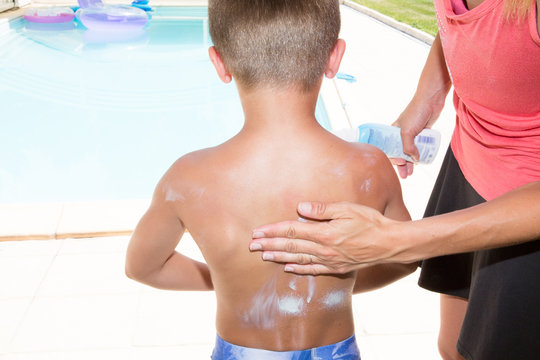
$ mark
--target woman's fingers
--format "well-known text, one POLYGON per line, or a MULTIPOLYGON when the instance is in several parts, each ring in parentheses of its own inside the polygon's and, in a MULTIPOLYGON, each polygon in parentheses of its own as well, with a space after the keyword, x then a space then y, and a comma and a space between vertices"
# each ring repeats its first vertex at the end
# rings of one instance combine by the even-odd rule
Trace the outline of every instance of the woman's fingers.
POLYGON ((263 260, 286 264, 283 271, 299 274, 308 274, 312 275, 329 274, 335 274, 344 273, 353 270, 352 267, 346 267, 344 266, 338 267, 326 262, 326 260, 313 255, 302 253, 295 254, 277 251, 265 251, 262 256, 263 260))
MULTIPOLYGON (((267 238, 255 239, 251 242, 249 247, 251 251, 263 251, 267 254, 265 260, 270 260, 270 253, 275 253, 279 252, 288 253, 292 255, 300 255, 309 254, 321 257, 324 247, 314 242, 301 239, 295 239, 276 237, 278 238, 267 238)), ((277 260, 277 262, 293 262, 288 258, 283 260, 277 260)), ((302 263, 308 263, 309 261, 305 262, 299 262, 302 263)), ((294 258, 300 258, 299 256, 294 258)))
MULTIPOLYGON (((321 223, 309 223, 298 221, 285 221, 277 223, 262 226, 255 229, 252 236, 255 241, 259 243, 263 244, 263 239, 274 238, 281 238, 281 240, 294 239, 302 239, 314 241, 318 241, 320 239, 321 223)), ((264 242, 265 245, 268 242, 264 242)), ((282 245, 282 242, 278 243, 282 245)))
POLYGON ((419 161, 419 153, 414 141, 415 136, 419 134, 413 129, 407 129, 401 128, 401 135, 403 146, 403 152, 411 157, 415 161, 419 161))
POLYGON ((406 159, 396 158, 390 158, 391 161, 393 165, 395 165, 399 175, 401 178, 405 179, 413 174, 414 166, 414 164, 405 160, 406 159))
POLYGON ((293 264, 287 264, 284 269, 287 272, 295 273, 299 275, 313 275, 330 274, 334 274, 336 272, 326 266, 321 264, 302 265, 291 263, 293 264))
POLYGON ((291 252, 279 251, 269 251, 265 250, 262 255, 262 259, 266 261, 278 262, 283 263, 293 263, 303 265, 309 265, 322 262, 320 258, 314 254, 319 251, 311 251, 306 253, 302 252, 295 253, 291 252))

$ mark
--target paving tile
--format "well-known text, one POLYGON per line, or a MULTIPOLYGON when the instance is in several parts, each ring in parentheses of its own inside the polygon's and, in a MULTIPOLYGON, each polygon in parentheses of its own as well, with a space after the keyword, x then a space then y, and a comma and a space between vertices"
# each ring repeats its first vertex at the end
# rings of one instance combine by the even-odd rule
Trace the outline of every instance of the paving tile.
POLYGON ((214 292, 157 292, 152 294, 145 293, 141 295, 139 304, 137 321, 133 343, 137 346, 161 346, 207 344, 213 344, 215 340, 215 311, 216 305, 214 292))
POLYGON ((125 272, 125 254, 122 252, 109 252, 99 253, 95 252, 93 253, 85 253, 58 255, 55 259, 51 267, 47 276, 44 280, 38 293, 39 296, 91 295, 106 294, 136 293, 143 286, 126 277, 125 272))
POLYGON ((24 241, 6 241, 0 242, 0 258, 7 257, 30 256, 42 255, 45 256, 55 256, 63 246, 63 240, 26 240, 24 241))
POLYGON ((418 271, 408 277, 381 289, 367 293, 355 295, 353 299, 355 322, 357 326, 357 330, 369 335, 382 334, 394 334, 436 332, 439 327, 439 298, 438 294, 426 291, 416 285, 418 271))
POLYGON ((366 16, 360 15, 355 11, 347 7, 342 7, 342 14, 343 24, 340 36, 347 42, 347 47, 340 70, 356 76, 358 81, 352 84, 344 81, 337 82, 341 94, 348 107, 353 122, 381 122, 392 123, 398 117, 414 94, 419 76, 430 48, 425 44, 414 40, 400 32, 366 16), (371 34, 376 32, 377 36, 359 36, 359 34, 371 34))
MULTIPOLYGON (((367 336, 357 331, 356 334, 356 338, 360 354, 362 360, 377 360, 380 358, 378 358, 370 341, 369 340, 369 336, 367 336)), ((380 360, 384 360, 386 359, 382 359, 380 360)))
POLYGON ((0 261, 0 299, 22 297, 30 297, 35 295, 49 268, 53 260, 53 256, 20 256, 16 257, 3 257, 0 261))
POLYGON ((29 308, 27 315, 12 343, 12 352, 16 353, 25 352, 48 352, 108 348, 123 348, 130 347, 135 321, 137 298, 132 295, 110 295, 105 296, 52 297, 36 298, 29 308))
MULTIPOLYGON (((391 360, 395 359, 404 360, 426 360, 441 359, 437 349, 437 333, 429 333, 427 334, 413 334, 374 336, 367 338, 373 350, 376 359, 381 360, 391 360)), ((361 360, 372 360, 364 356, 361 360)))
POLYGON ((213 349, 213 344, 209 344, 205 345, 190 345, 170 347, 150 347, 136 348, 136 351, 134 360, 153 360, 157 359, 164 360, 177 360, 181 359, 198 360, 209 360, 213 349))
POLYGON ((133 360, 135 351, 131 348, 124 349, 111 349, 95 350, 93 349, 78 351, 48 352, 22 353, 15 353, 7 354, 4 360, 75 360, 73 359, 82 360, 133 360))
MULTIPOLYGON (((10 350, 9 346, 16 332, 17 328, 22 321, 32 299, 30 296, 25 298, 11 299, 0 300, 0 354, 6 353, 10 350)), ((1 354, 0 359, 3 358, 1 354)), ((4 285, 1 282, 0 285, 4 285)))

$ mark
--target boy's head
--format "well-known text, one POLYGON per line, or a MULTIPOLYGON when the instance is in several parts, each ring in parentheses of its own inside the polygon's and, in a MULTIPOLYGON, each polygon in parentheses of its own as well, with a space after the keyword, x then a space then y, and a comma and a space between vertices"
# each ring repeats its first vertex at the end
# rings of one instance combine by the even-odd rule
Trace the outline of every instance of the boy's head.
POLYGON ((246 88, 271 87, 298 87, 303 90, 309 90, 319 83, 327 65, 331 51, 337 42, 340 26, 339 0, 209 0, 209 19, 210 33, 215 47, 228 71, 246 88))

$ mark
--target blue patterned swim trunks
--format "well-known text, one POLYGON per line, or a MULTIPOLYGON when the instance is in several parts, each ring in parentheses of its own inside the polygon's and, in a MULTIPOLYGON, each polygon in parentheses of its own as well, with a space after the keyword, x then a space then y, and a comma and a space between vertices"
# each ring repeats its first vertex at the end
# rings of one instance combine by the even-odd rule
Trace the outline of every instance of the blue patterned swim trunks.
POLYGON ((214 360, 360 360, 360 355, 354 335, 349 338, 338 343, 320 347, 305 350, 291 351, 285 351, 281 352, 250 348, 240 346, 229 343, 217 336, 216 343, 211 359, 214 360))

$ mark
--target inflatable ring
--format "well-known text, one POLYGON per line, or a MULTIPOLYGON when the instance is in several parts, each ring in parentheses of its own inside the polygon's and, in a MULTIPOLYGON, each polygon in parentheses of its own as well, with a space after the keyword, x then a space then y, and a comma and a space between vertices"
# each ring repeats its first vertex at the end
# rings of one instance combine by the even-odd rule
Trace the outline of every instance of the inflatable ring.
POLYGON ((77 16, 83 25, 90 30, 107 31, 112 31, 125 30, 129 31, 142 29, 148 22, 148 17, 145 11, 137 8, 125 5, 105 5, 103 4, 99 6, 77 9, 77 16))
POLYGON ((24 16, 27 21, 35 23, 64 23, 71 22, 75 18, 75 14, 71 8, 67 7, 53 7, 49 8, 31 8, 25 11, 24 16))

